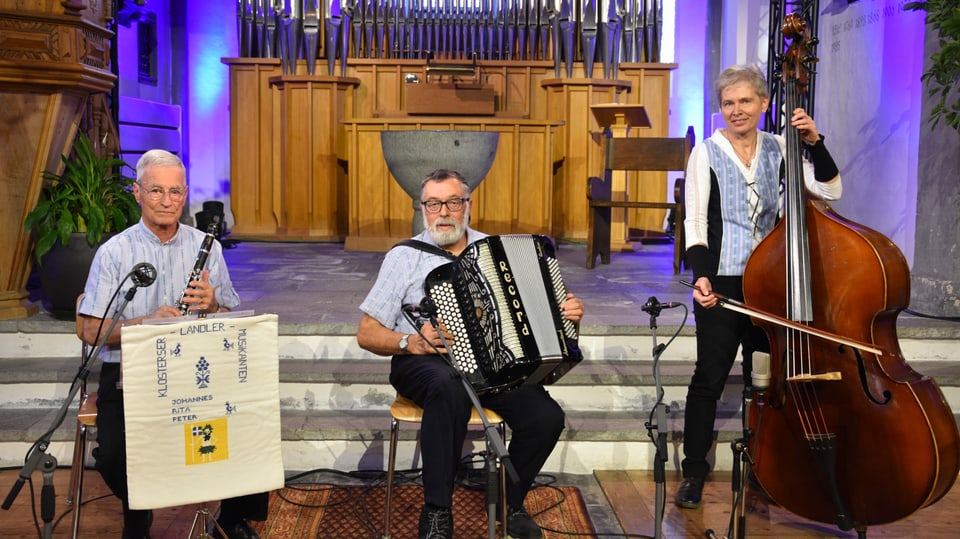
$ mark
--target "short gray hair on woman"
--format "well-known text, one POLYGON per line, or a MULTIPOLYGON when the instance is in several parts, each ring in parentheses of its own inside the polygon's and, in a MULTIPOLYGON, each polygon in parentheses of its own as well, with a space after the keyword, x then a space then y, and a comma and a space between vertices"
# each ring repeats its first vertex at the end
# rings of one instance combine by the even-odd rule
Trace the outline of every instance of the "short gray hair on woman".
POLYGON ((471 190, 467 181, 459 172, 449 169, 440 168, 433 171, 425 178, 421 181, 421 199, 422 197, 423 190, 427 183, 432 181, 437 182, 452 179, 456 179, 462 184, 466 198, 469 197, 471 190))
POLYGON ((136 167, 137 182, 140 183, 144 176, 146 169, 152 166, 169 167, 178 167, 183 171, 185 177, 185 167, 181 159, 174 154, 168 151, 160 149, 152 149, 143 154, 138 161, 136 167))
POLYGON ((737 65, 726 68, 722 71, 715 82, 715 89, 718 101, 721 102, 721 95, 724 89, 735 84, 742 82, 750 83, 761 99, 768 98, 768 93, 767 84, 764 76, 759 69, 754 65, 737 65))

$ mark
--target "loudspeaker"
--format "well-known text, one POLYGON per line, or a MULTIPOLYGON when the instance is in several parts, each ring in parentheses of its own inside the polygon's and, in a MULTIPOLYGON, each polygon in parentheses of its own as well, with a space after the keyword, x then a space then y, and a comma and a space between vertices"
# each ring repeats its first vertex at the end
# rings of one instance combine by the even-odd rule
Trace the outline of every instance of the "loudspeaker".
POLYGON ((223 203, 218 201, 208 201, 203 203, 201 211, 195 214, 196 218, 197 228, 204 231, 208 231, 213 233, 219 242, 226 233, 226 227, 223 203))

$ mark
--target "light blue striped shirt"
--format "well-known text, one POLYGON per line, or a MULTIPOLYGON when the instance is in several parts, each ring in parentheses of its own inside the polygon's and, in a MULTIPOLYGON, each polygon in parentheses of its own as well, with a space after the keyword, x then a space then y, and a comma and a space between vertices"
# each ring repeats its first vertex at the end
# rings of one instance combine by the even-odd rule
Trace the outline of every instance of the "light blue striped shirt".
MULTIPOLYGON (((451 261, 447 258, 410 247, 403 246, 392 249, 386 253, 376 281, 365 299, 360 306, 361 311, 375 319, 388 329, 404 333, 412 333, 416 331, 403 315, 402 306, 408 304, 419 304, 425 295, 423 286, 427 276, 433 269, 451 261)), ((468 244, 488 236, 468 227, 466 232, 468 244)), ((427 230, 413 238, 437 246, 427 230)))
MULTIPOLYGON (((193 227, 180 225, 176 234, 164 244, 141 221, 112 237, 100 247, 96 253, 87 279, 83 298, 78 309, 78 313, 98 318, 117 318, 124 320, 152 315, 161 305, 175 306, 185 288, 196 261, 205 233, 193 227), (151 285, 137 289, 133 298, 119 315, 115 311, 123 303, 123 295, 133 286, 127 276, 135 265, 145 261, 157 269, 157 280, 151 285), (120 293, 108 308, 111 298, 119 288, 120 293)), ((239 305, 240 299, 232 284, 219 242, 214 242, 204 267, 210 271, 209 283, 215 288, 217 301, 221 306, 232 309, 239 305)), ((120 362, 120 346, 105 346, 99 354, 105 363, 120 362)), ((105 323, 103 331, 108 329, 105 323)))

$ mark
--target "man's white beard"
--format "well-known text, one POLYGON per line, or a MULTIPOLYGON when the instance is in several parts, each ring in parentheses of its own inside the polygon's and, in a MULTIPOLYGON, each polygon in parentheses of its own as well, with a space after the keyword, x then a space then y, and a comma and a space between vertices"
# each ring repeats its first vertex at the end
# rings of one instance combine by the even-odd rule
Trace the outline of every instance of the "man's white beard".
POLYGON ((457 243, 463 236, 466 230, 464 223, 469 222, 470 209, 468 204, 464 209, 463 220, 459 221, 453 217, 438 217, 431 227, 428 223, 428 217, 426 211, 422 215, 424 228, 427 229, 431 237, 439 246, 443 247, 457 243), (437 226, 441 224, 455 226, 452 230, 440 231, 437 226))

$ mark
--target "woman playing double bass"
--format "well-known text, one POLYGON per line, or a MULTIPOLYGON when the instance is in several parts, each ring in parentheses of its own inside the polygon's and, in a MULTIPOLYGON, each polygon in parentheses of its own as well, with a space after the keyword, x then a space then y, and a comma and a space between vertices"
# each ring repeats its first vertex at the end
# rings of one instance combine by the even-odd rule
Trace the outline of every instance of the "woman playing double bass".
MULTIPOLYGON (((755 66, 736 66, 725 69, 714 83, 725 125, 693 149, 686 170, 685 223, 687 260, 693 271, 697 349, 696 367, 688 389, 685 412, 682 471, 684 479, 676 495, 675 503, 682 508, 696 508, 700 505, 703 485, 710 468, 706 458, 712 443, 716 408, 738 349, 742 345, 745 377, 749 377, 752 350, 768 351, 767 340, 762 330, 753 324, 747 315, 719 308, 714 292, 739 301, 743 300, 743 274, 748 258, 761 240, 774 228, 783 206, 782 200, 786 141, 782 136, 759 131, 759 123, 769 104, 766 80, 755 66)), ((815 198, 837 200, 843 191, 838 169, 826 148, 814 121, 802 108, 792 111, 791 124, 797 129, 810 157, 803 164, 803 177, 806 188, 815 198)))

